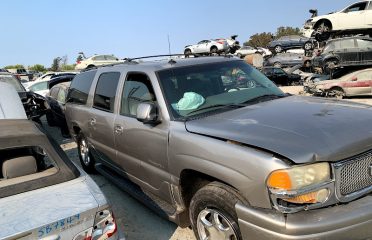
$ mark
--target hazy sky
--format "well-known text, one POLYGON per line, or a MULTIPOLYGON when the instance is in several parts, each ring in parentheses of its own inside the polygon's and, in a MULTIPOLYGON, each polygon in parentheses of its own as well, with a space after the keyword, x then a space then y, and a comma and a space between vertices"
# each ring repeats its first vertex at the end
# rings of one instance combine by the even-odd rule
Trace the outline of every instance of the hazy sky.
POLYGON ((252 34, 259 32, 274 32, 278 26, 287 26, 300 27, 311 15, 307 12, 311 8, 317 8, 321 14, 341 9, 355 1, 349 0, 238 0, 232 1, 204 0, 79 0, 2 0, 0 4, 1 8, 0 18, 2 22, 0 48, 0 66, 17 64, 32 65, 38 63, 50 68, 53 58, 67 55, 70 63, 74 63, 79 52, 83 51, 87 56, 94 54, 114 54, 120 58, 169 53, 167 37, 169 33, 172 53, 182 53, 185 45, 192 44, 204 39, 226 37, 235 34, 239 35, 238 40, 242 43, 249 39, 252 34))

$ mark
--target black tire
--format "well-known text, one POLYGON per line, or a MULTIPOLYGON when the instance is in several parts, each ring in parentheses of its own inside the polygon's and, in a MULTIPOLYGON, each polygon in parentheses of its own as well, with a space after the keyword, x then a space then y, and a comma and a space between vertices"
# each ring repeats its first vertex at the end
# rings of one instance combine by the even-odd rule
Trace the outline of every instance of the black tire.
POLYGON ((303 48, 305 51, 309 51, 313 49, 314 47, 313 43, 309 41, 310 42, 307 42, 305 43, 303 48))
POLYGON ((329 22, 323 21, 321 22, 319 22, 315 28, 315 39, 319 42, 327 41, 330 37, 331 35, 332 27, 329 22))
MULTIPOLYGON (((238 223, 238 218, 235 209, 235 204, 239 202, 245 204, 247 204, 246 200, 238 194, 236 190, 226 185, 219 182, 212 182, 198 190, 193 197, 191 201, 189 211, 189 215, 193 230, 195 235, 197 239, 201 239, 201 235, 199 235, 198 224, 198 219, 205 215, 205 219, 209 218, 217 213, 221 223, 223 223, 224 227, 228 226, 232 231, 233 236, 231 235, 228 239, 240 240, 242 239, 238 223), (212 211, 209 216, 204 214, 209 211, 212 211)), ((212 240, 213 238, 206 229, 205 232, 212 240)), ((199 221, 199 229, 205 229, 202 227, 201 221, 199 221)))
POLYGON ((94 173, 96 172, 95 167, 95 161, 90 151, 88 145, 89 147, 88 142, 83 133, 80 132, 77 136, 77 145, 79 158, 83 169, 88 173, 94 173))
POLYGON ((331 88, 328 92, 327 96, 333 97, 337 99, 343 99, 345 97, 345 93, 343 89, 338 87, 333 87, 335 88, 331 88))
POLYGON ((280 53, 284 50, 283 49, 280 45, 276 45, 278 46, 275 46, 274 51, 276 53, 280 53))
POLYGON ((218 48, 216 46, 212 46, 210 50, 210 53, 213 55, 218 53, 218 48))
POLYGON ((53 113, 49 110, 50 111, 47 111, 45 115, 46 115, 46 119, 49 126, 54 127, 52 126, 56 126, 56 124, 53 113))
POLYGON ((97 67, 94 65, 90 65, 85 68, 87 69, 91 69, 97 67))
POLYGON ((185 49, 184 53, 185 57, 189 57, 192 53, 190 49, 185 49))

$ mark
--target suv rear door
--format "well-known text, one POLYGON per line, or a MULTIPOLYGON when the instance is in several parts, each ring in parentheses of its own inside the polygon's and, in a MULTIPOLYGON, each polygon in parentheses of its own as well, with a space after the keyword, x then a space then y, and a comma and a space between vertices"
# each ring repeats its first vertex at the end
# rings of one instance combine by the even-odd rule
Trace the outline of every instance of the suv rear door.
POLYGON ((119 113, 115 120, 115 144, 117 151, 117 161, 123 170, 129 175, 142 180, 146 186, 152 186, 153 192, 161 196, 164 192, 159 190, 167 186, 162 183, 169 181, 167 153, 168 139, 168 125, 164 123, 154 126, 141 123, 136 118, 137 106, 143 102, 157 102, 151 81, 147 74, 138 72, 129 72, 124 83, 120 105, 119 113))
POLYGON ((90 143, 93 145, 96 152, 103 161, 110 162, 116 158, 116 154, 114 138, 114 122, 115 116, 114 111, 118 85, 120 77, 120 72, 106 72, 100 73, 99 71, 95 90, 93 97, 93 104, 91 109, 87 127, 90 137, 90 143))

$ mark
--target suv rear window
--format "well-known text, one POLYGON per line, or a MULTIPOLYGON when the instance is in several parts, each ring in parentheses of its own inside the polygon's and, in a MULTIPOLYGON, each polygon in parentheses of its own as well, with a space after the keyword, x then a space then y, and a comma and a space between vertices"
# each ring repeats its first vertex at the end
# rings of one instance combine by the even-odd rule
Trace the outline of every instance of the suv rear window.
POLYGON ((120 72, 108 72, 106 73, 102 73, 99 78, 97 84, 94 97, 93 106, 100 109, 107 111, 113 112, 114 110, 115 97, 120 76, 120 72))
POLYGON ((68 102, 79 104, 86 104, 88 96, 94 77, 96 73, 96 69, 92 71, 84 72, 77 75, 76 76, 73 80, 71 84, 70 89, 68 96, 68 102))

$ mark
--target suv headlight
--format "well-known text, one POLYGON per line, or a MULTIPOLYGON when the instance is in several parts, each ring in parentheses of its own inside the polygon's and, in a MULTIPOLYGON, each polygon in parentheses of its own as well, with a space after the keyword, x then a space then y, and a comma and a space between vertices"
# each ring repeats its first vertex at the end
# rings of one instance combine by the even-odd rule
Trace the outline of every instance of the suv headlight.
POLYGON ((287 169, 273 171, 269 176, 267 180, 267 184, 274 207, 283 212, 294 212, 306 209, 312 204, 316 204, 318 205, 326 202, 330 194, 329 185, 331 182, 331 178, 330 165, 327 163, 318 163, 304 166, 297 166, 287 169))

